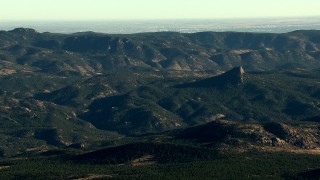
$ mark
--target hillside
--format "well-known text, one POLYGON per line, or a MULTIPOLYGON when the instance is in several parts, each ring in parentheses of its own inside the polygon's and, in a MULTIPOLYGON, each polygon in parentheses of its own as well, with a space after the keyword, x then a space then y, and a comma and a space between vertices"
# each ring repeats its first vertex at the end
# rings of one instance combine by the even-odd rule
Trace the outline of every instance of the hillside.
POLYGON ((307 71, 296 70, 292 71, 274 72, 265 72, 261 73, 253 72, 246 72, 241 68, 235 68, 225 73, 217 76, 205 78, 177 79, 173 79, 168 82, 159 80, 155 82, 141 86, 134 90, 122 95, 98 99, 88 106, 88 111, 79 115, 79 117, 90 122, 98 128, 108 130, 115 130, 122 133, 134 133, 156 132, 209 122, 215 120, 224 119, 241 122, 266 122, 270 121, 283 122, 302 122, 314 120, 318 117, 320 112, 319 105, 319 70, 307 71))

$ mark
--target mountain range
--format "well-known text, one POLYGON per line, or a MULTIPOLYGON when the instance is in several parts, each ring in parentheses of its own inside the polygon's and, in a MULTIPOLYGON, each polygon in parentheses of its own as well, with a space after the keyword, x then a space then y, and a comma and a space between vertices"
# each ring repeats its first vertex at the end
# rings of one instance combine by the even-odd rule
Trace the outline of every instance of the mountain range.
POLYGON ((166 32, 119 35, 88 32, 69 34, 39 33, 32 29, 18 28, 11 31, 0 31, 0 155, 4 158, 26 157, 45 158, 58 157, 72 163, 117 164, 145 161, 149 163, 182 163, 198 161, 213 160, 224 152, 273 152, 277 151, 288 152, 319 154, 320 90, 320 30, 296 31, 282 34, 260 33, 216 32, 184 33, 166 32))
POLYGON ((103 73, 119 71, 138 70, 151 70, 155 71, 168 70, 201 71, 215 71, 219 72, 231 69, 232 67, 243 66, 248 70, 267 70, 280 69, 309 68, 320 67, 319 61, 320 57, 319 50, 320 46, 319 31, 296 31, 282 34, 260 33, 214 32, 204 32, 187 34, 171 32, 147 33, 123 35, 113 35, 88 32, 68 34, 39 33, 32 29, 17 28, 11 31, 0 31, 0 38, 1 41, 0 48, 1 61, 11 62, 26 67, 31 67, 45 72, 62 73, 74 73, 82 75, 91 75, 97 73, 103 73))

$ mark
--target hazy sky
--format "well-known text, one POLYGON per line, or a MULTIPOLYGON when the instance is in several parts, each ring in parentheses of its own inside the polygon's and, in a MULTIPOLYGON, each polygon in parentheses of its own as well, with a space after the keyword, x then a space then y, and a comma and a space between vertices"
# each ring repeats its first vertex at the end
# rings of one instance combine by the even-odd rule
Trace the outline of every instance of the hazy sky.
POLYGON ((286 16, 292 16, 296 17, 307 16, 320 16, 320 0, 0 0, 1 4, 0 9, 0 20, 110 20, 151 19, 206 19, 229 18, 263 17, 286 16))

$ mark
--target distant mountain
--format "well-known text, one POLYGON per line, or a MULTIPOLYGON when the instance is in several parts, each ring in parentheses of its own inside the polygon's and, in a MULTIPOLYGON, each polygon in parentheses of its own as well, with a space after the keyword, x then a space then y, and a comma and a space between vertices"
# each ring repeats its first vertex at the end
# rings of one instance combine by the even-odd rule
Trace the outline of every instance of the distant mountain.
POLYGON ((36 68, 48 73, 74 73, 85 76, 97 73, 112 72, 122 70, 178 70, 225 71, 235 67, 242 66, 248 70, 263 70, 286 69, 304 68, 309 69, 320 68, 320 44, 319 39, 320 35, 320 31, 298 31, 282 34, 254 33, 222 32, 205 32, 188 34, 168 32, 132 34, 128 35, 112 35, 89 32, 85 33, 65 34, 39 33, 32 29, 17 28, 11 31, 0 31, 0 61, 7 61, 28 67, 36 68))

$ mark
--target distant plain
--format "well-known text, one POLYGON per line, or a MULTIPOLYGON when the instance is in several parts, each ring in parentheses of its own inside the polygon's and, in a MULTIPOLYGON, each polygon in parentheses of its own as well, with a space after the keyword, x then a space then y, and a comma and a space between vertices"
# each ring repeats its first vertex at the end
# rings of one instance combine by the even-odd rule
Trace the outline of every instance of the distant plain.
POLYGON ((10 30, 17 27, 32 28, 40 32, 65 33, 70 33, 90 31, 113 34, 126 34, 148 32, 154 32, 171 31, 185 33, 190 33, 206 31, 212 31, 221 32, 225 31, 248 32, 284 33, 297 30, 320 30, 320 17, 302 17, 296 18, 290 17, 290 18, 281 17, 277 18, 251 18, 243 19, 245 18, 233 19, 207 19, 173 20, 122 20, 118 21, 114 20, 98 21, 0 21, 0 30, 10 30))

